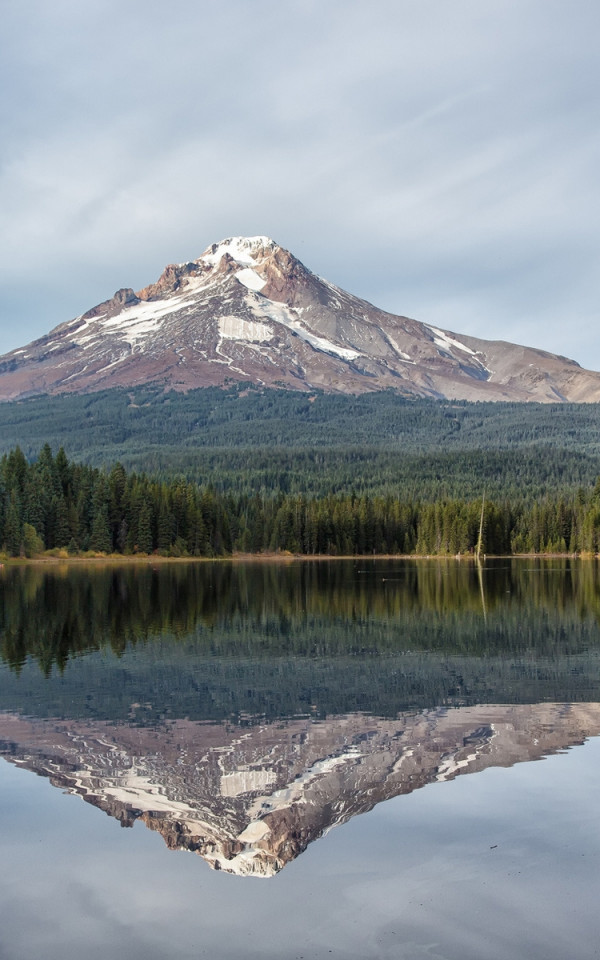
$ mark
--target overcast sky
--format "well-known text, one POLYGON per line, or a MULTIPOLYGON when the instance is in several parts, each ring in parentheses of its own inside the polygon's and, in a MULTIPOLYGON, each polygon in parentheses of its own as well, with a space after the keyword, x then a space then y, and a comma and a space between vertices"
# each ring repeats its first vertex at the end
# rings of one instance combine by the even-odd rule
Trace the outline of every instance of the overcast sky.
POLYGON ((234 235, 268 234, 320 275, 386 309, 462 333, 529 344, 571 356, 585 366, 600 369, 600 7, 597 0, 253 0, 27 0, 4 0, 2 7, 0 181, 0 353, 19 347, 127 286, 137 289, 157 278, 166 263, 197 258, 210 243, 234 235))

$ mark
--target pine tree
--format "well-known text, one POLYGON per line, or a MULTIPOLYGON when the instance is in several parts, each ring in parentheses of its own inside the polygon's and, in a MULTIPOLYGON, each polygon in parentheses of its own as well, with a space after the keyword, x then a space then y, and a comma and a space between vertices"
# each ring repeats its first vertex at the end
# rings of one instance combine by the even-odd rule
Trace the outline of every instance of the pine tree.
POLYGON ((137 534, 137 547, 140 552, 146 554, 152 553, 153 549, 152 522, 152 514, 150 506, 146 499, 142 504, 139 515, 137 534))
POLYGON ((10 496, 6 517, 4 531, 4 543, 7 553, 11 556, 15 557, 20 555, 23 543, 23 522, 20 498, 17 492, 13 491, 10 496))
POLYGON ((109 553, 112 551, 112 544, 109 526, 108 511, 108 504, 101 503, 96 506, 93 517, 91 534, 90 539, 90 549, 100 552, 109 553))

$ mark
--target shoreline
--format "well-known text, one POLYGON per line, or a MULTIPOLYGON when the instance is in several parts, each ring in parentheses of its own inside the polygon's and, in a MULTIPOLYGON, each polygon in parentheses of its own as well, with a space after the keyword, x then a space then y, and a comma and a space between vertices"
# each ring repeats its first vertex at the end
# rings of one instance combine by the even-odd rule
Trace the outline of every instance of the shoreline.
MULTIPOLYGON (((263 563, 286 564, 297 562, 374 561, 428 561, 478 564, 477 558, 471 554, 448 555, 444 554, 353 554, 344 555, 327 554, 324 555, 275 553, 235 553, 229 556, 215 557, 172 557, 155 554, 143 555, 122 555, 118 554, 90 556, 40 556, 28 558, 16 557, 0 560, 0 568, 23 566, 46 566, 69 565, 77 566, 142 565, 225 563, 263 563)), ((517 554, 485 555, 483 563, 487 560, 544 559, 597 560, 600 555, 589 553, 522 553, 517 554)))

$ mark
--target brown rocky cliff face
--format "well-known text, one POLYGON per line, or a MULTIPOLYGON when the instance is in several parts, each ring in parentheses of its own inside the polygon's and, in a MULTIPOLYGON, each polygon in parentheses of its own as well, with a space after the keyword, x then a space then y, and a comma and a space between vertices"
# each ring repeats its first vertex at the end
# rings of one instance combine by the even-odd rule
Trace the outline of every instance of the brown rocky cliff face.
POLYGON ((202 268, 197 263, 191 262, 180 265, 176 265, 172 264, 167 266, 160 277, 156 282, 145 287, 137 293, 137 298, 142 301, 150 301, 162 298, 166 295, 173 293, 186 287, 189 277, 196 276, 202 273, 202 268))
POLYGON ((140 299, 131 288, 123 288, 115 292, 112 298, 103 302, 84 314, 80 319, 80 326, 87 320, 102 316, 112 317, 118 315, 124 308, 133 306, 139 303, 140 299))
POLYGON ((260 274, 267 282, 261 291, 262 295, 274 301, 284 303, 292 307, 299 303, 303 304, 307 293, 311 289, 311 285, 320 283, 319 279, 309 272, 300 261, 287 251, 279 249, 268 258, 260 270, 260 274))

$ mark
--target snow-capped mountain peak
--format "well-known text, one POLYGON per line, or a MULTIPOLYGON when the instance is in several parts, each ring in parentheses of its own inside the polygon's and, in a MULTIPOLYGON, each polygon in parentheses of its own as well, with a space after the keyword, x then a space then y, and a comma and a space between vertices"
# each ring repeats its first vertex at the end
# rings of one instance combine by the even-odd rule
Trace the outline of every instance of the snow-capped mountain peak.
POLYGON ((217 264, 226 253, 240 265, 251 266, 260 259, 264 259, 265 251, 272 252, 278 247, 274 241, 265 236, 257 236, 253 237, 234 237, 223 240, 208 247, 198 260, 211 264, 217 264))
POLYGON ((235 380, 302 390, 321 389, 328 392, 357 393, 391 388, 404 395, 477 400, 600 401, 600 374, 582 370, 575 362, 535 349, 468 337, 381 310, 312 273, 288 251, 266 236, 230 237, 208 247, 198 259, 167 266, 158 280, 137 292, 129 287, 27 346, 0 357, 0 400, 46 393, 80 392, 152 382, 183 390, 235 380))

